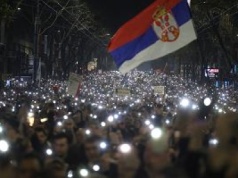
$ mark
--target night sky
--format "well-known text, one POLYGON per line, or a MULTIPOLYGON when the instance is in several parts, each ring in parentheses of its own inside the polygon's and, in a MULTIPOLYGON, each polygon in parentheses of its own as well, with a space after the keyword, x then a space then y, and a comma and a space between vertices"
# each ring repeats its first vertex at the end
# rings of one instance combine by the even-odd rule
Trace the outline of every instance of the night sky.
POLYGON ((127 21, 133 17, 146 7, 154 1, 152 0, 87 0, 88 3, 91 9, 95 14, 96 16, 96 21, 97 19, 102 25, 108 29, 110 33, 114 33, 117 29, 127 21))

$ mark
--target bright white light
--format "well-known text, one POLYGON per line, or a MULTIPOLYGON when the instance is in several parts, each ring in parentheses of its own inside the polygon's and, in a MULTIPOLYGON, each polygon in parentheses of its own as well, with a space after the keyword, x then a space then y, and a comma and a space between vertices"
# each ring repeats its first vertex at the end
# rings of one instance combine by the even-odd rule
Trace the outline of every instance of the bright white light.
POLYGON ((120 152, 125 153, 125 154, 130 152, 132 148, 131 147, 129 144, 123 144, 119 146, 119 148, 120 152))
POLYGON ((61 127, 63 125, 62 122, 57 122, 57 126, 61 127))
POLYGON ((0 133, 4 132, 3 131, 3 127, 1 125, 0 127, 0 133))
POLYGON ((218 112, 221 113, 224 111, 221 109, 219 109, 218 112))
POLYGON ((149 129, 151 130, 154 129, 154 125, 150 124, 152 125, 149 125, 149 129))
POLYGON ((156 98, 156 101, 155 101, 157 104, 161 102, 159 101, 162 101, 162 99, 160 98, 156 98))
POLYGON ((98 109, 101 109, 99 110, 103 109, 103 106, 99 105, 101 106, 98 106, 98 109))
POLYGON ((167 124, 170 124, 170 121, 168 119, 164 122, 167 124))
POLYGON ((86 103, 84 102, 87 100, 83 99, 81 101, 82 103, 86 103))
POLYGON ((191 3, 191 0, 187 0, 187 1, 190 7, 191 3))
POLYGON ((207 97, 207 98, 204 99, 204 105, 206 106, 210 106, 212 102, 212 100, 211 99, 207 97))
POLYGON ((192 109, 195 110, 199 107, 198 106, 194 104, 193 106, 192 104, 192 109))
POLYGON ((113 116, 109 116, 108 119, 109 122, 113 122, 114 119, 113 116))
POLYGON ((72 178, 73 176, 73 172, 71 171, 69 171, 67 175, 68 178, 72 178))
POLYGON ((155 119, 155 115, 152 115, 151 118, 154 119, 155 119))
POLYGON ((117 119, 118 119, 119 115, 118 117, 118 114, 114 114, 114 118, 117 119))
POLYGON ((62 117, 66 120, 69 118, 67 117, 69 116, 65 115, 62 117))
POLYGON ((141 113, 138 113, 138 116, 141 116, 141 113))
POLYGON ((9 150, 9 146, 8 142, 4 140, 0 140, 0 152, 7 152, 9 150))
POLYGON ((216 145, 220 142, 216 139, 211 139, 210 141, 209 139, 209 144, 214 145, 216 145))
POLYGON ((185 108, 189 106, 189 102, 190 103, 188 99, 185 98, 181 100, 180 105, 185 108))
POLYGON ((82 177, 86 177, 90 174, 89 173, 87 169, 81 169, 80 172, 79 172, 82 177))
POLYGON ((156 128, 151 131, 151 136, 153 139, 157 139, 161 138, 162 134, 162 130, 160 128, 156 128))
POLYGON ((97 115, 94 115, 93 118, 96 119, 97 117, 97 115))
POLYGON ((146 125, 150 125, 151 122, 148 120, 146 120, 145 123, 146 125))
POLYGON ((33 117, 34 115, 34 113, 30 112, 28 113, 28 117, 33 117))
POLYGON ((101 122, 101 126, 104 127, 106 126, 106 123, 105 122, 101 122))
POLYGON ((105 142, 101 142, 100 145, 101 150, 102 149, 106 149, 107 148, 107 144, 105 142))
POLYGON ((86 132, 85 130, 86 135, 90 135, 91 133, 91 131, 87 129, 86 132))
POLYGON ((100 169, 99 165, 94 165, 93 168, 94 171, 99 171, 100 169))
POLYGON ((46 154, 50 156, 51 154, 52 156, 53 152, 51 149, 47 149, 46 152, 46 154))

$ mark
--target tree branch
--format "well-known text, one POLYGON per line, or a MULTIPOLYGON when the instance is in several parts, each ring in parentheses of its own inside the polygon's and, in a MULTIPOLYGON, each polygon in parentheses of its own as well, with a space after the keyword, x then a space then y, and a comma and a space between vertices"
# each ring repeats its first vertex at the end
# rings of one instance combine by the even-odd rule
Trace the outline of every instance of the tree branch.
POLYGON ((61 14, 63 12, 59 12, 58 15, 57 13, 53 21, 50 25, 40 32, 40 35, 44 34, 46 31, 54 25, 58 18, 61 14))
MULTIPOLYGON (((40 32, 40 35, 44 34, 47 30, 53 26, 59 17, 59 15, 60 17, 67 6, 69 4, 70 0, 68 0, 66 4, 64 4, 66 5, 62 7, 62 9, 57 12, 55 17, 53 21, 50 25, 40 32)), ((46 3, 44 1, 41 2, 46 3)))

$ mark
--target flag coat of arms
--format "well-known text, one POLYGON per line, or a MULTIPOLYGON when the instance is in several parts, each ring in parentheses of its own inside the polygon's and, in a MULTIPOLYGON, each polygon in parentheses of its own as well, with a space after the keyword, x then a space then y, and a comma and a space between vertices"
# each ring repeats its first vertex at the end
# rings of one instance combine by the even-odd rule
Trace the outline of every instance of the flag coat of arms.
POLYGON ((136 16, 121 27, 116 33, 109 43, 108 50, 111 54, 115 60, 120 72, 124 74, 137 67, 144 62, 154 60, 164 56, 177 50, 183 47, 196 39, 196 34, 193 25, 190 12, 189 7, 187 0, 157 0, 136 16))

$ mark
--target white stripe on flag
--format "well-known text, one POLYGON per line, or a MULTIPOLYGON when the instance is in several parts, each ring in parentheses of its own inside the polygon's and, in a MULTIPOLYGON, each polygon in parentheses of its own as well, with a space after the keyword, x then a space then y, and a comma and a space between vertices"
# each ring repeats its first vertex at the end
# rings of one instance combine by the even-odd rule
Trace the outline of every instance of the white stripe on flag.
POLYGON ((176 51, 181 48, 188 44, 197 38, 194 29, 192 20, 190 20, 182 26, 180 28, 180 35, 178 39, 174 42, 163 42, 160 40, 140 52, 134 57, 130 60, 126 61, 120 66, 119 71, 124 74, 137 67, 144 62, 154 60, 159 58, 176 51))

